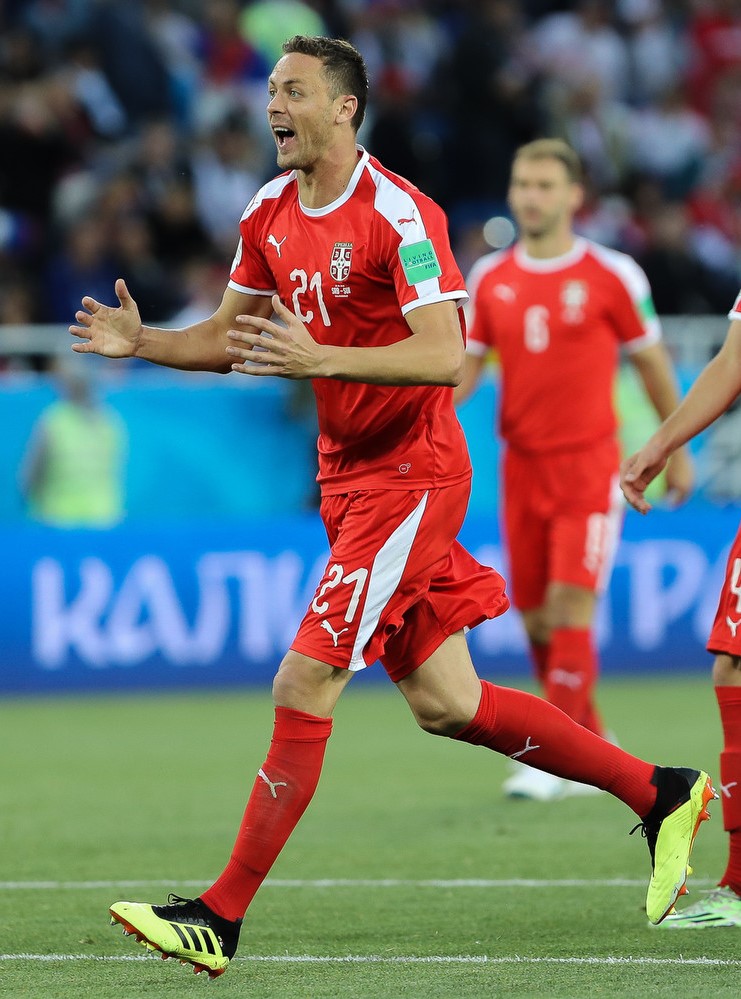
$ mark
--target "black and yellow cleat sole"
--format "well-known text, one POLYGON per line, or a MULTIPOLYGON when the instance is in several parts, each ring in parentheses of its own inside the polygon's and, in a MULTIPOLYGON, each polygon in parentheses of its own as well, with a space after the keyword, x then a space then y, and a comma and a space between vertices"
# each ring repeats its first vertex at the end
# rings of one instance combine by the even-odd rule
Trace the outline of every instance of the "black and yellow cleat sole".
POLYGON ((121 925, 125 936, 134 936, 137 942, 149 952, 160 956, 163 961, 172 958, 184 965, 192 966, 196 975, 206 972, 210 979, 215 979, 225 972, 229 964, 229 960, 226 956, 214 954, 197 954, 188 949, 188 935, 196 935, 195 942, 200 943, 201 937, 196 928, 184 924, 180 925, 161 919, 151 912, 151 906, 124 902, 115 904, 109 909, 111 925, 121 925), (159 922, 156 934, 143 925, 150 920, 159 922))

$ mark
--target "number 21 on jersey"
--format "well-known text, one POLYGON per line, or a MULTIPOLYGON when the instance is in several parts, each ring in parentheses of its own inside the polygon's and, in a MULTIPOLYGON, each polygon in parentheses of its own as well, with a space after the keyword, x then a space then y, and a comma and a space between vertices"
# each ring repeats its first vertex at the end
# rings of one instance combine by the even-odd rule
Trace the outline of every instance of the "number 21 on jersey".
POLYGON ((313 293, 324 325, 328 328, 332 324, 324 300, 322 289, 322 279, 321 272, 317 271, 309 278, 305 270, 297 268, 290 272, 290 279, 297 284, 292 295, 293 311, 304 323, 310 323, 314 317, 314 311, 310 308, 303 310, 300 302, 301 296, 313 293))

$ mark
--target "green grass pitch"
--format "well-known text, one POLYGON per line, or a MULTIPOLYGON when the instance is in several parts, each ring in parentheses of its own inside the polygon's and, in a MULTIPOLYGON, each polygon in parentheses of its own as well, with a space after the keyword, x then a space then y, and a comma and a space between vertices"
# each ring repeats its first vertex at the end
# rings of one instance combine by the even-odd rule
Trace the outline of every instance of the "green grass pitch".
MULTIPOLYGON (((547 804, 505 801, 500 794, 507 762, 487 751, 427 736, 417 729, 401 697, 387 684, 368 684, 361 675, 341 698, 319 792, 247 915, 237 960, 207 991, 221 997, 376 999, 478 997, 737 997, 741 992, 741 930, 675 932, 649 928, 642 909, 649 870, 648 852, 639 835, 627 836, 635 820, 627 807, 606 795, 547 804)), ((169 889, 192 897, 222 869, 270 733, 273 713, 265 690, 221 693, 43 700, 11 699, 0 702, 3 771, 0 810, 0 996, 16 999, 160 999, 203 994, 205 980, 175 962, 145 958, 143 950, 108 924, 107 905, 121 897, 163 902, 169 889)), ((601 686, 602 711, 624 747, 655 762, 706 767, 716 778, 720 731, 709 673, 690 677, 611 679, 601 686)), ((723 870, 726 848, 719 801, 697 840, 690 891, 708 889, 723 870)))

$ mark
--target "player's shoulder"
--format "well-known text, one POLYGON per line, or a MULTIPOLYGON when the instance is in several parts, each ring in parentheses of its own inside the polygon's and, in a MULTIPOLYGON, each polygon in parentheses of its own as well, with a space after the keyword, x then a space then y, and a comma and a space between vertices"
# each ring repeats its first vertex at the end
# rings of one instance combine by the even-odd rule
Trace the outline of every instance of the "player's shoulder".
POLYGON ((491 279, 497 279, 506 273, 513 261, 513 249, 512 246, 487 253, 477 259, 470 269, 467 280, 467 284, 472 292, 483 283, 491 279))
POLYGON ((296 171, 288 171, 277 176, 264 184, 254 195, 244 210, 241 220, 243 221, 269 208, 273 208, 286 193, 296 188, 296 171))
POLYGON ((412 213, 415 206, 422 215, 429 218, 437 217, 446 218, 443 209, 430 197, 409 180, 385 167, 381 162, 369 154, 364 168, 372 183, 373 206, 378 214, 396 222, 398 218, 414 218, 412 213))
POLYGON ((604 245, 588 239, 584 239, 585 249, 585 258, 592 261, 595 266, 630 288, 642 287, 647 284, 647 279, 643 270, 633 257, 625 252, 604 245))

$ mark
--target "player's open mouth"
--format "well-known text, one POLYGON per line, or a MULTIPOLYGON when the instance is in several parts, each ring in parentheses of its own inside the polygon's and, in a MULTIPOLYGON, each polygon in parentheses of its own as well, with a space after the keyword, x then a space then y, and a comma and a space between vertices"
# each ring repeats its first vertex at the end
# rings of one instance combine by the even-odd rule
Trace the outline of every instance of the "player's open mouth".
POLYGON ((279 149, 284 149, 289 141, 291 139, 295 137, 295 132, 287 128, 280 126, 276 126, 272 129, 279 149))

